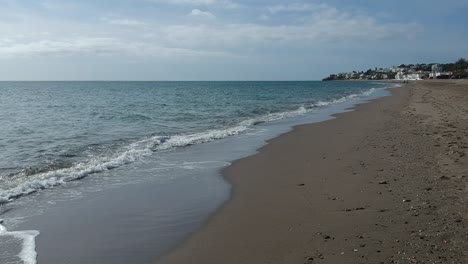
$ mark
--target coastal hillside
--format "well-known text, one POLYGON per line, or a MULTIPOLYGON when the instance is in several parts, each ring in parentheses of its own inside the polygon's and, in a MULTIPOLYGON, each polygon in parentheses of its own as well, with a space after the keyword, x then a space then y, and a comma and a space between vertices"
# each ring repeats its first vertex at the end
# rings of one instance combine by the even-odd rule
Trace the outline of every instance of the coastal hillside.
POLYGON ((438 63, 410 64, 403 64, 386 68, 379 68, 369 69, 366 71, 355 71, 332 74, 322 80, 325 81, 354 80, 390 80, 394 79, 399 80, 411 80, 434 79, 461 79, 468 78, 468 60, 462 58, 453 63, 442 64, 438 63))

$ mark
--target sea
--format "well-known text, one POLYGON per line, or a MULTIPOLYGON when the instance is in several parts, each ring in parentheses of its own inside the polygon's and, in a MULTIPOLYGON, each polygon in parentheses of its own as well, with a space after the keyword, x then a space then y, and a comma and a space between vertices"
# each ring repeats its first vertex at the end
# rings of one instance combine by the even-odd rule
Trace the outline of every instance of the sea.
POLYGON ((139 82, 76 81, 72 82, 0 82, 0 264, 28 264, 147 263, 170 251, 204 224, 209 218, 231 195, 231 187, 222 177, 221 170, 234 160, 254 154, 266 141, 290 130, 296 125, 318 122, 333 118, 334 114, 347 111, 355 105, 390 94, 387 89, 397 84, 373 82, 270 81, 168 82, 139 82))

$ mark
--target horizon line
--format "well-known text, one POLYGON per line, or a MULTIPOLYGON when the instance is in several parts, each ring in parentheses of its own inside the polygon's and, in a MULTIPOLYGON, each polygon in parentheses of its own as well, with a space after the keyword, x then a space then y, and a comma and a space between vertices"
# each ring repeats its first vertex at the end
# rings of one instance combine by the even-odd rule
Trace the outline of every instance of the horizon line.
POLYGON ((301 81, 305 82, 306 81, 323 81, 319 79, 313 80, 301 80, 297 79, 299 80, 0 80, 0 82, 243 82, 247 81, 258 82, 286 82, 297 81, 297 82, 301 81))

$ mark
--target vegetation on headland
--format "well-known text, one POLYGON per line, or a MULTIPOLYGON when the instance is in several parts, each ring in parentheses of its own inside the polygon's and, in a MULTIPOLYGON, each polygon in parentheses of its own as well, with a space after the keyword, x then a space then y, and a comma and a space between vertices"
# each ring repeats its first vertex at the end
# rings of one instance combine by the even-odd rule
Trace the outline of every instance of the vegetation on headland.
POLYGON ((356 71, 333 74, 322 80, 324 81, 347 80, 389 80, 393 79, 402 80, 418 80, 431 78, 446 79, 468 78, 468 60, 462 58, 453 63, 442 64, 438 63, 418 64, 403 64, 386 68, 379 68, 369 69, 366 71, 356 71))

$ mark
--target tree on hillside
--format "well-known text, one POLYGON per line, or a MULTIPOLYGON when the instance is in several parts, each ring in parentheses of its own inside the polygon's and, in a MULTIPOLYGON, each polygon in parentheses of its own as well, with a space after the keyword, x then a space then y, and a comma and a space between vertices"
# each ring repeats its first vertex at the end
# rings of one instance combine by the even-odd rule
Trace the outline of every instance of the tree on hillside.
POLYGON ((455 62, 455 70, 459 70, 457 71, 468 69, 468 61, 466 60, 467 59, 461 58, 455 62))
POLYGON ((462 71, 468 68, 468 62, 466 59, 462 58, 461 58, 454 63, 450 63, 442 65, 443 70, 448 71, 462 71))

